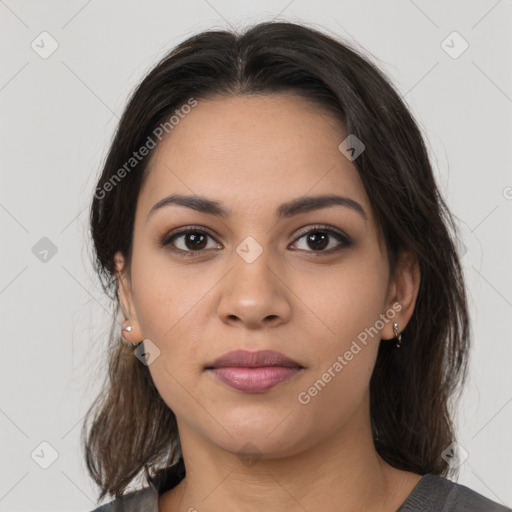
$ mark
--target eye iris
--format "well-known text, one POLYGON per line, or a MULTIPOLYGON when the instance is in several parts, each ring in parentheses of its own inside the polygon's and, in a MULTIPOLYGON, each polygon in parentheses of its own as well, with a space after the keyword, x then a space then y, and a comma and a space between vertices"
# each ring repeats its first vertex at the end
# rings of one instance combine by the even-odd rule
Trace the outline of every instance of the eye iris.
POLYGON ((196 250, 204 248, 206 240, 206 236, 204 234, 198 233, 187 233, 185 236, 185 244, 187 248, 192 250, 196 250), (191 242, 193 246, 189 246, 189 242, 191 242))
POLYGON ((322 249, 326 247, 328 244, 328 235, 324 233, 318 232, 313 232, 308 235, 307 240, 308 238, 308 243, 312 242, 312 248, 318 249, 322 249))

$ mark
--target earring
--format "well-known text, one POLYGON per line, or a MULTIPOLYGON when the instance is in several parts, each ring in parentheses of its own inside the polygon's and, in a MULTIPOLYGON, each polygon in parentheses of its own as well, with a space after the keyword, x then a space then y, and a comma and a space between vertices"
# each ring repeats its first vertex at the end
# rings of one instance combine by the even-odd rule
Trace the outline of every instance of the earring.
MULTIPOLYGON (((121 339, 128 344, 136 347, 136 348, 143 342, 132 342, 124 338, 123 334, 121 334, 121 339)), ((126 325, 122 327, 122 332, 130 332, 133 330, 133 326, 131 325, 126 325)))
POLYGON ((396 348, 400 348, 401 344, 401 334, 399 331, 398 325, 395 321, 393 324, 393 328, 395 336, 395 338, 397 338, 396 348))

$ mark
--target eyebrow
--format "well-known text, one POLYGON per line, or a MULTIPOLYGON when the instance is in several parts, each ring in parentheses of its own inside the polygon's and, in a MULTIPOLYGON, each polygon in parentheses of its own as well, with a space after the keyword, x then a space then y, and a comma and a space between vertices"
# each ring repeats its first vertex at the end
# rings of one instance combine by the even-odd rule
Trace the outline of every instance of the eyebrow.
MULTIPOLYGON (((366 212, 360 203, 348 197, 330 194, 317 196, 301 197, 282 204, 276 209, 276 215, 278 219, 282 219, 309 212, 334 206, 341 206, 353 210, 363 217, 366 223, 368 219, 366 212)), ((148 214, 147 219, 156 211, 167 206, 174 205, 183 206, 197 211, 201 213, 209 214, 224 218, 228 218, 232 215, 232 211, 222 206, 220 202, 205 197, 174 194, 159 200, 151 209, 148 214)))

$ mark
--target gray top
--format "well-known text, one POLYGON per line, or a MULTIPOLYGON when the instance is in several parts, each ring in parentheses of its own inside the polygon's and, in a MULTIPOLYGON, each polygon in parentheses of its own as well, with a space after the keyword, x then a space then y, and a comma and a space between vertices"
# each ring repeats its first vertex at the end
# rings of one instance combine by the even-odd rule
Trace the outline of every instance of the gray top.
MULTIPOLYGON (((422 477, 406 500, 396 512, 511 512, 511 509, 490 500, 469 488, 433 474, 427 474, 422 477)), ((93 510, 92 512, 159 512, 158 503, 159 493, 155 486, 151 485, 139 491, 135 491, 93 510)))

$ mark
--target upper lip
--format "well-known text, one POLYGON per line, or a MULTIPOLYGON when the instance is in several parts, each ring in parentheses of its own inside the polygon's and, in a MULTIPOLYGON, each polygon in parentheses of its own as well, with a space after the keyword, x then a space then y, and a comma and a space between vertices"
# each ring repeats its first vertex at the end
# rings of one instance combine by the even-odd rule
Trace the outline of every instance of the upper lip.
POLYGON ((206 369, 221 367, 232 367, 236 366, 241 367, 261 367, 270 366, 293 367, 298 367, 303 368, 300 364, 281 353, 271 350, 250 351, 244 350, 237 350, 226 353, 206 366, 206 369))

